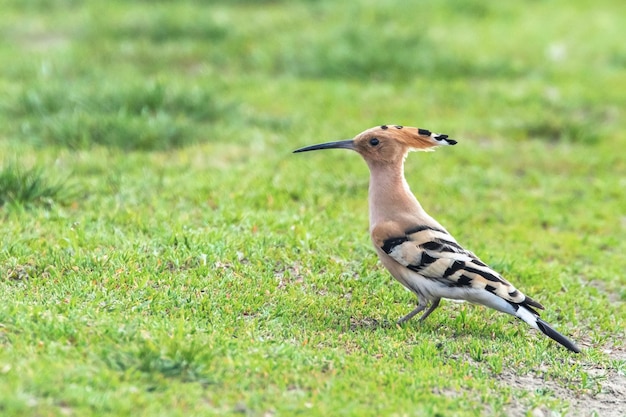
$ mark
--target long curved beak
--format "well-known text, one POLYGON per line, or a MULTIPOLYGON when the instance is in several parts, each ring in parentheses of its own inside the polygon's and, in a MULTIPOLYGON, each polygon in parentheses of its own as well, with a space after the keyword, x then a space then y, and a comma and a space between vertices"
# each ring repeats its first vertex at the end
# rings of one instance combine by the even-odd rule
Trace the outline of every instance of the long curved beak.
POLYGON ((305 152, 310 151, 325 149, 333 149, 337 148, 354 150, 354 140, 344 140, 340 141, 330 142, 308 146, 294 150, 293 153, 305 152))

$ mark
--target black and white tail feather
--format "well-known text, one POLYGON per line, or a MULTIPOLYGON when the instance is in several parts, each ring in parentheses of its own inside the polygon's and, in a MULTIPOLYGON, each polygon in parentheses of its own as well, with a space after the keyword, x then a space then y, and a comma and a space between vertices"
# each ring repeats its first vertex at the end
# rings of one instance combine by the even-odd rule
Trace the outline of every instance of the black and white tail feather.
POLYGON ((540 331, 547 336, 571 351, 576 353, 580 353, 580 348, 565 336, 560 333, 539 317, 538 313, 530 310, 526 307, 518 305, 516 310, 515 316, 519 318, 534 328, 540 331))

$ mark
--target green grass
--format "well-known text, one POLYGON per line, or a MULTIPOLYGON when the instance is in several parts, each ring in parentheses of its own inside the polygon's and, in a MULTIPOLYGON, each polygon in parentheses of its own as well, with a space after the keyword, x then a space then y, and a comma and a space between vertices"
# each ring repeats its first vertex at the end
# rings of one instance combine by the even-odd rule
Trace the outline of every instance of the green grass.
POLYGON ((619 394, 626 383, 626 242, 626 123, 626 62, 623 2, 504 2, 475 0, 419 2, 244 1, 100 2, 3 0, 0 21, 0 223, 0 414, 10 416, 247 415, 251 416, 332 415, 446 416, 619 414, 626 404, 619 394), (451 135, 460 144, 429 154, 412 154, 406 162, 408 180, 422 204, 466 246, 547 307, 544 318, 583 347, 583 354, 574 356, 517 320, 480 307, 446 302, 425 322, 396 326, 394 321, 414 307, 415 299, 378 264, 367 234, 367 168, 357 155, 345 151, 292 155, 291 150, 304 145, 348 138, 367 128, 384 123, 419 126, 451 135))
POLYGON ((25 169, 13 163, 8 163, 0 169, 0 207, 6 204, 13 205, 16 207, 28 207, 31 205, 41 205, 48 206, 54 203, 55 200, 60 201, 67 201, 70 196, 71 189, 61 182, 54 183, 49 180, 42 167, 34 167, 29 169, 25 169))

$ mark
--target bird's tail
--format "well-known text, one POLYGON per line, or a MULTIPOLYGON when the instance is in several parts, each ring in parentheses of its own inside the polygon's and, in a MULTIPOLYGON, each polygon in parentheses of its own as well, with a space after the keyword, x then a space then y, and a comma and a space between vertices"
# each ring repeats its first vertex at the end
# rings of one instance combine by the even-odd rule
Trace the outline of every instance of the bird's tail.
POLYGON ((579 353, 580 349, 576 344, 550 326, 550 325, 541 319, 536 313, 522 305, 516 305, 517 309, 516 316, 534 328, 541 331, 543 333, 572 352, 579 353))

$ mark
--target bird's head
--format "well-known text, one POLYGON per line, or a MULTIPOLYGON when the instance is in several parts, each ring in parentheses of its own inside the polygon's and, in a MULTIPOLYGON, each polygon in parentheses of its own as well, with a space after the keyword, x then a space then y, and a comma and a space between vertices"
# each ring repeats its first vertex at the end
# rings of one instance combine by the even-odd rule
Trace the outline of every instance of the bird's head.
POLYGON ((386 164, 402 161, 409 151, 418 150, 428 150, 441 145, 455 145, 457 142, 446 135, 433 133, 428 130, 411 127, 405 127, 397 125, 382 125, 364 131, 352 139, 333 142, 329 142, 305 147, 295 150, 294 153, 325 149, 341 148, 354 150, 360 154, 369 165, 386 164))

